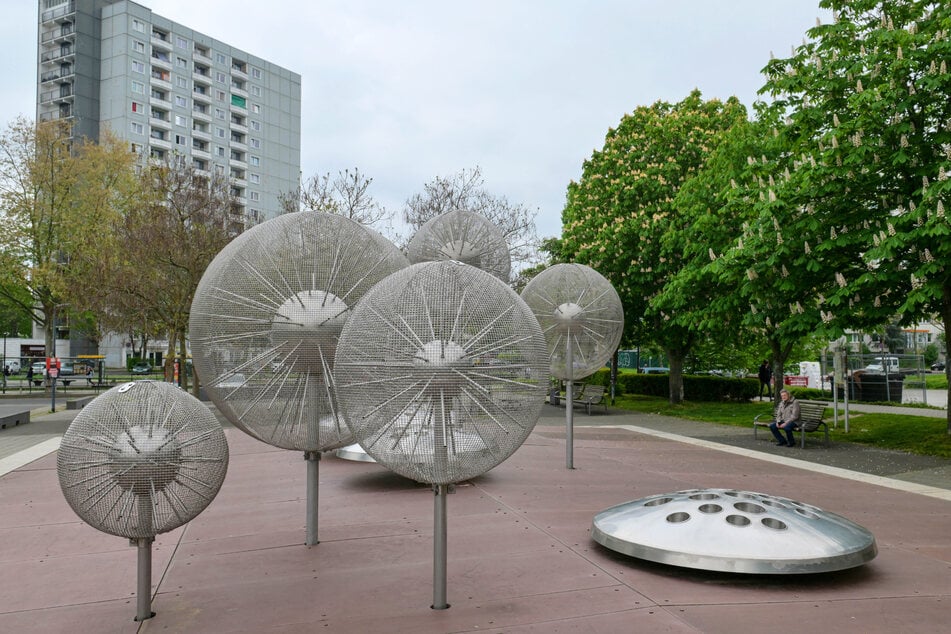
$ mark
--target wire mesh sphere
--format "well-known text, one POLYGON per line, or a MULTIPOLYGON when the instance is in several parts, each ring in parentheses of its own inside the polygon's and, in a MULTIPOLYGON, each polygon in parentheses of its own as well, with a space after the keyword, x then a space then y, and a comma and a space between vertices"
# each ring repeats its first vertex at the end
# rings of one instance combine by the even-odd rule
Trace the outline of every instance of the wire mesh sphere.
POLYGON ((442 214, 430 220, 420 227, 407 246, 408 257, 411 263, 452 260, 468 264, 491 274, 508 283, 511 267, 511 259, 504 235, 497 226, 480 214, 462 210, 457 210, 442 214))
POLYGON ((530 434, 543 406, 547 369, 545 342, 536 318, 513 290, 492 275, 457 261, 419 263, 386 278, 365 296, 345 326, 337 350, 334 372, 342 406, 358 443, 380 464, 415 481, 437 484, 457 482, 484 473, 510 456, 530 434))
POLYGON ((172 384, 153 381, 138 381, 115 387, 97 397, 78 414, 65 433, 58 453, 57 468, 61 488, 68 503, 81 519, 103 532, 132 539, 146 538, 175 529, 197 516, 216 496, 225 478, 229 458, 228 445, 218 420, 200 401, 172 384))
POLYGON ((378 281, 409 263, 394 245, 375 232, 341 215, 304 212, 283 215, 251 228, 226 246, 209 265, 196 291, 190 315, 190 337, 195 366, 207 394, 227 419, 254 437, 280 448, 308 451, 327 451, 355 442, 340 414, 331 371, 338 337, 359 298, 378 281))
POLYGON ((523 290, 521 296, 531 309, 542 327, 548 348, 551 374, 561 379, 579 379, 594 373, 610 359, 620 342, 624 325, 623 308, 618 294, 609 281, 591 267, 578 264, 558 264, 543 271, 530 281, 523 290), (568 359, 571 355, 571 373, 569 374, 568 359))

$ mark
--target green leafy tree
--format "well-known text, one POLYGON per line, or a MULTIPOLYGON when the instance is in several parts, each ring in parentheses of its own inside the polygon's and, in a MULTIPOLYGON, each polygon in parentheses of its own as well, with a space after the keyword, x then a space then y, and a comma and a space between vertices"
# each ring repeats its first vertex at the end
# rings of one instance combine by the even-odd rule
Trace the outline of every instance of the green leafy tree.
POLYGON ((672 237, 689 222, 673 202, 680 188, 701 169, 722 138, 722 133, 746 118, 746 110, 736 99, 704 101, 697 90, 678 103, 659 102, 638 108, 623 118, 617 127, 608 131, 603 149, 584 162, 581 180, 570 183, 563 218, 562 254, 568 259, 592 266, 613 283, 624 304, 626 340, 643 346, 654 343, 662 347, 670 362, 670 401, 675 404, 683 399, 682 365, 698 334, 695 328, 678 320, 671 310, 683 308, 669 303, 662 307, 654 302, 667 283, 683 266, 683 247, 672 237))
MULTIPOLYGON (((784 124, 777 128, 792 157, 798 157, 790 180, 795 190, 807 196, 810 213, 801 215, 785 229, 853 256, 862 269, 850 273, 834 266, 827 270, 836 280, 837 291, 824 297, 820 305, 826 320, 872 329, 885 324, 896 314, 905 325, 937 314, 946 328, 951 320, 951 231, 945 209, 951 202, 951 68, 951 3, 920 0, 822 0, 819 6, 833 10, 833 23, 818 25, 809 31, 809 39, 788 59, 774 59, 766 66, 767 81, 762 91, 774 99, 763 115, 784 124)), ((951 435, 951 410, 947 428, 951 435)))

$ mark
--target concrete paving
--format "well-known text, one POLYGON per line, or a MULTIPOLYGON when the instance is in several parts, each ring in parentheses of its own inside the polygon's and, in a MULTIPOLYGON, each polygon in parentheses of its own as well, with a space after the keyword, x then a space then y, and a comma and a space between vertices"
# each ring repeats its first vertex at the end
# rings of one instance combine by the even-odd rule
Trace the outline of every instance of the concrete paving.
POLYGON ((433 610, 433 496, 430 489, 395 475, 380 466, 325 457, 320 463, 319 546, 305 547, 305 464, 301 453, 274 449, 227 425, 231 455, 229 473, 218 497, 190 524, 158 537, 153 548, 153 619, 135 624, 136 551, 123 539, 103 534, 82 523, 65 503, 57 481, 54 448, 76 410, 35 417, 28 426, 0 431, 0 447, 27 431, 34 439, 0 461, 0 632, 632 632, 725 632, 746 631, 943 632, 951 595, 951 481, 948 461, 927 461, 894 452, 865 454, 858 446, 839 442, 825 448, 815 436, 805 450, 776 447, 762 437, 754 442, 751 430, 613 410, 606 414, 574 413, 574 469, 565 469, 565 409, 546 405, 540 422, 526 443, 508 460, 486 474, 457 486, 448 499, 448 610, 433 610), (603 548, 591 539, 591 518, 603 508, 652 494, 707 487, 733 488, 793 498, 845 516, 871 530, 878 543, 879 557, 864 566, 841 572, 809 575, 742 575, 678 568, 637 560, 603 548))

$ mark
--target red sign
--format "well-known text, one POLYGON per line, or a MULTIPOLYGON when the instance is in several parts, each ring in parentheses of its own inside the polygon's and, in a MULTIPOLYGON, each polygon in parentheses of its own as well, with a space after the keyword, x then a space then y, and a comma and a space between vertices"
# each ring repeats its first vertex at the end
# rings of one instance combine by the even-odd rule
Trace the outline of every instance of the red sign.
POLYGON ((808 387, 808 376, 784 376, 784 383, 785 385, 801 387, 808 387))

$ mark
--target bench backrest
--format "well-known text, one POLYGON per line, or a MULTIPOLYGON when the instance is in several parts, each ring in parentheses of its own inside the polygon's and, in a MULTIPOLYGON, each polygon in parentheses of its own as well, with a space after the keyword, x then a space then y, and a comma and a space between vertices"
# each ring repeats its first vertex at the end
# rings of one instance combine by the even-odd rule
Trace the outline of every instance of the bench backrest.
POLYGON ((806 431, 812 431, 817 429, 822 420, 824 412, 828 405, 826 402, 816 401, 799 400, 800 410, 800 426, 806 431))
POLYGON ((583 397, 586 400, 593 402, 597 402, 603 398, 605 391, 604 385, 586 385, 584 390, 583 397))

